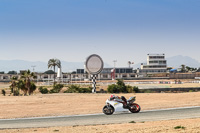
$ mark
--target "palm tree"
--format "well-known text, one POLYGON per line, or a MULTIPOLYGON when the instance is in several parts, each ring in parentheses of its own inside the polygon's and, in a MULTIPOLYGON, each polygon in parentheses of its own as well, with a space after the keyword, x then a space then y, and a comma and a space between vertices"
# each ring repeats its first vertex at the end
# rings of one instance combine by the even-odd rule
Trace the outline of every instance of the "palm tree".
POLYGON ((29 70, 25 72, 24 72, 21 77, 23 80, 24 78, 25 84, 25 86, 28 90, 29 96, 31 93, 31 89, 30 91, 31 85, 31 79, 32 79, 36 78, 35 74, 29 70))
POLYGON ((17 95, 17 89, 16 91, 17 84, 17 80, 18 78, 14 76, 14 77, 11 78, 11 84, 10 86, 11 90, 11 94, 12 92, 14 96, 17 95))
POLYGON ((20 80, 19 78, 17 85, 18 89, 21 89, 24 93, 24 95, 27 95, 27 92, 28 90, 25 85, 25 79, 21 78, 20 80))
POLYGON ((56 67, 61 68, 61 63, 59 59, 50 59, 48 62, 48 68, 52 68, 53 66, 54 74, 54 86, 55 84, 55 67, 58 66, 56 67))
POLYGON ((185 65, 183 63, 181 66, 181 72, 185 72, 185 65))

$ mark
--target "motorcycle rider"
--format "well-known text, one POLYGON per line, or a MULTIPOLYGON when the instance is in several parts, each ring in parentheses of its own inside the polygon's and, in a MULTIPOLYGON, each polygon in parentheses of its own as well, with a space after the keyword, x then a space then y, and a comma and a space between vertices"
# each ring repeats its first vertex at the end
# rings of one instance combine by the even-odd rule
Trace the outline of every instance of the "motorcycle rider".
POLYGON ((127 101, 125 97, 123 96, 121 96, 121 98, 118 96, 116 96, 112 94, 110 97, 110 100, 114 100, 115 99, 120 102, 122 99, 122 102, 120 103, 122 103, 124 108, 128 108, 127 101))

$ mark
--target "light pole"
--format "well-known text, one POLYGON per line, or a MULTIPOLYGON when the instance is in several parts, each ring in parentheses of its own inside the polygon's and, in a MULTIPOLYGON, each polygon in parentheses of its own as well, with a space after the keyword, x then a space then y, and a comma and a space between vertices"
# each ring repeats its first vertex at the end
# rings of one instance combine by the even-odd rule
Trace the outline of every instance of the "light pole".
POLYGON ((117 60, 113 60, 114 64, 114 70, 116 65, 117 60))

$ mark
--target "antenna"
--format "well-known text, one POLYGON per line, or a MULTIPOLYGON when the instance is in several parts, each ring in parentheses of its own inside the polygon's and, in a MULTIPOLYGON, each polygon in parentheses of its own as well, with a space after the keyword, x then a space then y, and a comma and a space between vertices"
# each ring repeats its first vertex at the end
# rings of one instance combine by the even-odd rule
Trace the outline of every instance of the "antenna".
POLYGON ((34 68, 37 66, 33 65, 35 66, 30 66, 33 68, 33 72, 34 72, 35 69, 34 68))
POLYGON ((133 65, 134 63, 134 62, 128 61, 128 66, 130 69, 132 63, 133 65))

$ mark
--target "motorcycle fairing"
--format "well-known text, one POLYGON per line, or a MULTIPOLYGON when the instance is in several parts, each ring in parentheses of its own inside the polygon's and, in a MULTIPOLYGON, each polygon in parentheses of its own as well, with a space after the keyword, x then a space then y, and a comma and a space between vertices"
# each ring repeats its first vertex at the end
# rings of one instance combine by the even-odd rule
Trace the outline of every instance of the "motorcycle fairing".
POLYGON ((124 109, 123 106, 123 104, 119 102, 112 100, 113 101, 107 100, 106 103, 108 103, 114 107, 115 111, 115 112, 119 112, 130 111, 128 109, 124 109))

